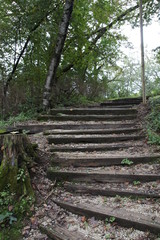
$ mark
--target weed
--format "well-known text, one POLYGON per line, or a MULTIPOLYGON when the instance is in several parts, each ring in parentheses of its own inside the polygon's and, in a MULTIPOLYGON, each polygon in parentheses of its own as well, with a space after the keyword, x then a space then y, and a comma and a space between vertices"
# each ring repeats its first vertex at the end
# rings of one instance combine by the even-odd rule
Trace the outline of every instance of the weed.
POLYGON ((103 199, 104 203, 107 202, 107 198, 105 196, 103 199))
POLYGON ((133 181, 133 185, 136 186, 141 184, 141 182, 139 181, 135 181, 137 180, 133 181))
POLYGON ((148 141, 149 144, 153 144, 160 145, 160 134, 159 136, 160 128, 160 96, 156 96, 158 97, 151 98, 150 97, 149 102, 151 109, 151 113, 147 116, 148 126, 147 124, 148 141))
POLYGON ((26 177, 25 172, 25 170, 21 168, 19 168, 17 176, 17 181, 20 181, 25 182, 26 177))
POLYGON ((9 117, 6 121, 2 120, 0 122, 0 129, 1 127, 3 131, 3 127, 4 129, 5 127, 13 125, 18 122, 22 122, 32 119, 34 119, 37 115, 38 114, 34 113, 27 111, 29 112, 23 113, 25 112, 22 112, 18 115, 17 116, 13 116, 9 117))
POLYGON ((117 195, 116 196, 114 200, 114 202, 121 202, 122 199, 121 196, 117 195))
POLYGON ((148 142, 149 144, 153 144, 160 145, 160 135, 149 129, 147 130, 148 136, 148 142))
POLYGON ((133 164, 133 161, 130 160, 126 158, 127 159, 123 159, 121 162, 121 164, 130 166, 131 165, 133 164))
POLYGON ((110 218, 106 218, 105 221, 106 224, 111 223, 112 223, 117 219, 115 217, 111 216, 110 218))
POLYGON ((85 220, 84 225, 85 229, 89 228, 88 227, 88 222, 86 221, 85 220))
POLYGON ((106 234, 105 237, 105 239, 110 239, 111 238, 110 234, 106 234))
MULTIPOLYGON (((20 229, 22 224, 22 220, 26 214, 29 215, 30 213, 30 209, 33 203, 34 199, 30 198, 32 197, 22 196, 18 199, 17 200, 17 196, 9 191, 9 186, 8 186, 1 192, 0 193, 0 239, 5 240, 16 239, 14 240, 22 239, 20 235, 21 235, 21 233, 20 229)), ((20 171, 18 178, 22 180, 23 182, 24 176, 24 172, 20 171)))
POLYGON ((13 213, 6 211, 8 212, 5 212, 1 214, 0 215, 0 225, 1 227, 5 227, 5 226, 7 222, 11 225, 13 224, 13 222, 17 221, 17 218, 13 217, 13 213))

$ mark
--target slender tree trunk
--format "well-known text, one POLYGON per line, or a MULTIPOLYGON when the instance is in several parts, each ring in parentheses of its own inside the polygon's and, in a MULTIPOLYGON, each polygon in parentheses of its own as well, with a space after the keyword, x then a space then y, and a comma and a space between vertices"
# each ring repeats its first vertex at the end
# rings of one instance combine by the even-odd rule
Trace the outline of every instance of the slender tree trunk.
POLYGON ((145 70, 144 55, 144 47, 143 32, 143 20, 142 15, 143 11, 142 4, 142 0, 140 0, 140 27, 141 43, 141 73, 142 89, 142 95, 143 103, 146 104, 146 96, 145 81, 145 70))
POLYGON ((61 23, 59 27, 59 31, 56 46, 54 52, 49 68, 44 91, 43 100, 43 106, 44 110, 47 110, 49 108, 51 91, 56 74, 57 69, 59 65, 61 57, 61 55, 64 45, 67 34, 67 32, 71 16, 73 8, 74 0, 66 0, 65 3, 62 19, 61 23))

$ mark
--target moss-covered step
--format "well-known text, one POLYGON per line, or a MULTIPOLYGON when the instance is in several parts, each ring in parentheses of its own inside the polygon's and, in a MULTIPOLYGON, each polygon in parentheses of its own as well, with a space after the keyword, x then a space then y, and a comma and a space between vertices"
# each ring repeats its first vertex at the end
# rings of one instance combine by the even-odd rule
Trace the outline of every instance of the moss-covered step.
POLYGON ((46 120, 59 121, 117 121, 128 120, 132 120, 136 119, 137 115, 136 114, 124 115, 72 115, 62 114, 60 113, 56 115, 40 115, 38 118, 38 120, 43 120, 48 121, 46 120))
POLYGON ((122 109, 116 108, 84 108, 61 108, 59 109, 52 109, 50 110, 50 114, 56 115, 60 113, 62 114, 73 115, 102 115, 107 114, 116 115, 133 114, 137 114, 137 109, 135 108, 120 108, 122 109))
POLYGON ((58 155, 58 158, 53 156, 51 162, 53 167, 54 166, 58 166, 67 167, 71 166, 76 167, 98 167, 115 165, 119 165, 123 166, 136 164, 145 163, 156 161, 158 161, 158 159, 160 163, 160 155, 146 156, 132 156, 134 155, 128 156, 128 155, 117 157, 119 156, 115 156, 109 157, 107 155, 103 154, 98 155, 98 154, 91 155, 87 154, 88 155, 84 154, 80 156, 79 156, 76 154, 70 154, 70 156, 60 155, 58 155))
POLYGON ((128 211, 123 208, 113 208, 109 206, 105 207, 100 206, 96 206, 91 203, 82 203, 84 204, 78 203, 78 204, 70 202, 59 200, 54 199, 53 201, 58 205, 66 210, 79 215, 89 217, 94 217, 97 219, 105 220, 106 218, 110 218, 110 217, 114 218, 116 223, 121 226, 126 227, 137 229, 143 231, 149 231, 153 233, 158 234, 160 233, 160 218, 156 217, 151 217, 150 215, 146 215, 129 211, 128 211))
POLYGON ((47 137, 47 139, 49 143, 50 144, 54 143, 55 144, 59 144, 76 143, 110 143, 124 141, 128 141, 141 140, 145 138, 145 136, 143 135, 107 135, 109 136, 103 135, 51 135, 47 137))
MULTIPOLYGON (((78 152, 76 151, 85 152, 91 152, 95 151, 97 152, 101 151, 102 152, 113 151, 121 149, 127 149, 131 147, 135 147, 135 142, 130 141, 130 143, 123 142, 123 143, 105 144, 104 143, 98 144, 73 144, 55 145, 51 146, 50 151, 53 152, 78 152)), ((143 142, 138 142, 136 146, 136 148, 139 148, 143 146, 144 145, 143 142)))
POLYGON ((118 196, 125 197, 131 197, 135 198, 139 197, 148 198, 160 198, 160 193, 153 193, 143 190, 143 191, 132 189, 134 190, 120 189, 119 187, 115 188, 115 186, 112 190, 112 188, 100 187, 99 188, 87 185, 74 184, 70 183, 65 183, 64 186, 65 190, 73 193, 86 194, 88 194, 98 196, 98 195, 112 197, 118 196))
POLYGON ((77 232, 72 232, 67 229, 64 228, 64 226, 62 227, 56 224, 57 225, 49 225, 45 226, 41 224, 40 223, 39 227, 41 231, 47 235, 50 239, 57 240, 94 240, 94 239, 88 236, 88 237, 79 232, 75 231, 77 232))
POLYGON ((118 172, 112 171, 107 172, 106 170, 105 172, 103 171, 96 172, 94 171, 90 172, 82 170, 80 171, 59 171, 55 168, 52 167, 48 169, 47 174, 48 178, 52 180, 62 181, 66 181, 85 182, 99 182, 103 183, 108 182, 116 182, 114 183, 122 182, 132 182, 134 181, 147 182, 160 180, 160 175, 158 174, 134 174, 132 173, 122 174, 118 172))
POLYGON ((44 131, 44 135, 65 134, 70 135, 74 134, 78 135, 87 134, 116 134, 125 133, 125 134, 129 133, 133 133, 142 131, 142 129, 140 128, 123 128, 121 129, 85 129, 69 130, 57 129, 44 131))

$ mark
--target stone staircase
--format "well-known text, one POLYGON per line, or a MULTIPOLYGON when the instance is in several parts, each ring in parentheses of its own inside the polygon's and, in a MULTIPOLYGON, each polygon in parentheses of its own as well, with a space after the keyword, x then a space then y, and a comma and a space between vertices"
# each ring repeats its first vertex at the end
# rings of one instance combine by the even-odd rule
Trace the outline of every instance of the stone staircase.
MULTIPOLYGON (((47 174, 48 178, 62 184, 63 187, 57 188, 58 194, 51 200, 63 210, 76 215, 85 217, 85 221, 87 224, 88 218, 101 220, 105 222, 107 218, 110 229, 114 225, 120 226, 125 229, 130 228, 142 231, 142 235, 148 232, 153 233, 155 238, 160 232, 160 216, 159 212, 160 208, 152 211, 152 203, 154 208, 154 201, 159 201, 160 195, 160 188, 157 187, 160 181, 160 173, 159 166, 160 154, 157 154, 147 145, 145 133, 137 119, 137 107, 142 99, 126 99, 120 100, 108 101, 97 106, 91 106, 87 108, 68 108, 52 109, 49 115, 44 115, 39 118, 42 120, 56 121, 52 130, 45 130, 44 134, 47 138, 50 145, 50 150, 52 154, 50 167, 47 174), (140 204, 145 200, 146 205, 140 204)), ((81 233, 78 227, 76 231, 66 225, 58 226, 49 225, 45 226, 43 224, 39 227, 52 239, 66 240, 83 239, 124 239, 116 237, 108 238, 104 235, 96 237, 89 233, 81 233)), ((142 237, 137 239, 151 239, 142 237)), ((135 239, 130 237, 126 239, 135 239)))

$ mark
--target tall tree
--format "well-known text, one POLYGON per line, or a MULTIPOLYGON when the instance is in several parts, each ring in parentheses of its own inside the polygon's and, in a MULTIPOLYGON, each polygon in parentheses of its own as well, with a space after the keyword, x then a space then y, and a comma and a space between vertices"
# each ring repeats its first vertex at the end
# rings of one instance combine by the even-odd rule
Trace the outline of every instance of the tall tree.
POLYGON ((144 55, 144 45, 143 30, 143 13, 142 0, 140 0, 140 28, 141 44, 141 73, 142 89, 142 94, 143 104, 146 104, 146 96, 145 81, 145 70, 144 55))
POLYGON ((59 31, 57 41, 52 59, 50 64, 46 81, 43 99, 43 106, 44 110, 47 110, 49 108, 50 100, 51 89, 54 81, 59 63, 60 63, 61 55, 64 45, 67 34, 67 32, 71 16, 73 8, 74 0, 66 0, 63 13, 62 19, 61 23, 59 27, 59 31))

